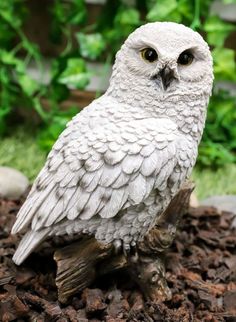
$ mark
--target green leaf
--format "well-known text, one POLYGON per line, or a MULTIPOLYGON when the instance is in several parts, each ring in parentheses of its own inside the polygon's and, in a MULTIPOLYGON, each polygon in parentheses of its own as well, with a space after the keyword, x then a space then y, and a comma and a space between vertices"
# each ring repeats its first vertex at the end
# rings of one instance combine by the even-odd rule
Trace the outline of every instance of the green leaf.
POLYGON ((78 25, 85 22, 87 16, 87 12, 84 0, 74 0, 72 1, 71 2, 71 7, 69 11, 67 22, 73 25, 78 25))
POLYGON ((66 18, 65 9, 61 1, 59 0, 55 0, 53 5, 51 9, 51 14, 52 12, 53 17, 58 24, 64 24, 66 22, 66 18))
POLYGON ((113 49, 115 47, 119 49, 121 44, 127 36, 137 27, 141 24, 139 11, 133 8, 125 6, 121 5, 123 6, 120 6, 114 18, 114 23, 113 21, 114 26, 111 30, 111 28, 107 28, 106 32, 107 39, 110 38, 110 45, 113 49), (116 46, 117 43, 117 47, 116 46))
POLYGON ((199 151, 199 163, 205 166, 220 166, 228 162, 236 161, 236 156, 233 155, 233 151, 235 151, 236 145, 236 133, 235 129, 236 119, 236 97, 231 96, 228 91, 222 90, 214 90, 208 108, 208 113, 207 117, 206 126, 203 136, 199 151))
POLYGON ((190 23, 193 20, 194 16, 194 10, 192 1, 186 0, 179 0, 178 3, 178 12, 185 18, 189 20, 190 23))
POLYGON ((19 29, 22 23, 21 19, 15 14, 13 12, 11 9, 10 5, 9 7, 1 8, 0 13, 0 17, 8 23, 11 27, 15 29, 19 29))
POLYGON ((115 24, 117 23, 121 25, 134 25, 136 26, 140 24, 140 15, 139 11, 133 8, 131 8, 123 7, 118 13, 115 18, 115 24))
POLYGON ((90 78, 90 74, 88 73, 79 73, 81 74, 72 75, 62 76, 59 78, 59 82, 62 84, 66 84, 65 85, 74 87, 78 89, 84 89, 89 83, 90 78))
POLYGON ((24 66, 23 61, 15 57, 13 53, 11 51, 3 50, 5 49, 0 49, 0 60, 3 64, 7 65, 11 65, 16 66, 17 69, 25 70, 24 66))
POLYGON ((204 166, 211 167, 214 165, 217 167, 225 165, 227 163, 231 163, 235 161, 235 156, 231 153, 221 144, 214 142, 212 142, 208 141, 210 142, 201 143, 199 147, 198 165, 199 164, 200 164, 204 166))
POLYGON ((226 4, 236 4, 236 0, 223 0, 223 3, 226 4))
POLYGON ((38 46, 35 44, 29 41, 28 40, 28 39, 24 37, 22 43, 22 45, 28 53, 28 54, 32 56, 36 59, 40 59, 41 57, 38 46))
POLYGON ((40 87, 38 83, 33 79, 26 74, 19 74, 17 78, 18 81, 21 86, 22 89, 25 94, 30 97, 37 91, 38 91, 40 87))
POLYGON ((10 48, 12 45, 12 41, 15 37, 15 30, 11 29, 7 23, 1 20, 1 17, 0 20, 0 48, 10 48))
POLYGON ((61 27, 63 26, 61 25, 67 25, 68 27, 68 24, 74 25, 78 25, 84 22, 85 22, 87 15, 87 11, 86 9, 84 0, 75 0, 66 2, 58 0, 55 0, 53 6, 52 5, 51 10, 53 17, 54 21, 53 22, 55 28, 55 24, 56 24, 61 27))
POLYGON ((55 83, 51 83, 49 90, 50 99, 51 99, 55 102, 60 102, 67 99, 69 96, 70 92, 67 87, 66 85, 57 83, 58 82, 53 82, 55 83))
POLYGON ((38 97, 34 97, 32 100, 33 104, 33 107, 39 115, 44 122, 47 123, 49 119, 49 113, 45 112, 42 106, 40 99, 38 97))
POLYGON ((11 110, 10 106, 8 105, 6 105, 2 106, 4 105, 0 106, 0 118, 2 118, 6 116, 11 110))
POLYGON ((86 70, 86 66, 84 60, 79 58, 69 58, 67 62, 67 66, 66 68, 61 74, 58 79, 58 82, 65 85, 70 86, 76 87, 78 89, 84 89, 89 82, 90 78, 90 74, 86 70))
POLYGON ((78 113, 78 108, 70 107, 67 111, 63 111, 59 112, 59 114, 53 116, 53 117, 50 123, 42 130, 40 132, 38 136, 38 142, 40 146, 43 150, 50 151, 54 143, 60 134, 65 128, 67 123, 71 120, 72 117, 78 113))
MULTIPOLYGON (((6 133, 7 127, 5 117, 1 117, 1 114, 0 116, 0 136, 1 136, 6 133)), ((0 108, 1 110, 1 105, 0 108)))
POLYGON ((40 131, 37 138, 38 146, 39 144, 40 148, 48 152, 50 151, 57 138, 61 132, 61 128, 58 127, 54 125, 52 125, 46 129, 40 131), (54 134, 51 134, 52 133, 54 134))
POLYGON ((168 2, 165 0, 160 0, 158 1, 157 1, 148 13, 147 16, 147 20, 150 21, 160 21, 169 20, 176 21, 180 21, 180 15, 177 11, 178 4, 176 0, 169 0, 168 2), (172 20, 170 16, 170 15, 172 15, 172 20))
POLYGON ((212 52, 212 54, 214 62, 214 71, 215 77, 217 80, 236 81, 236 71, 235 54, 234 50, 226 48, 215 48, 212 52))
POLYGON ((229 23, 224 22, 217 16, 210 16, 206 21, 204 25, 204 29, 207 33, 207 40, 210 45, 217 46, 219 47, 223 45, 226 38, 230 33, 232 31, 235 29, 233 25, 229 23))
POLYGON ((76 34, 76 36, 80 46, 80 52, 83 57, 88 58, 93 60, 97 58, 101 55, 104 50, 106 46, 103 36, 99 33, 89 34, 87 35, 81 32, 76 34))
POLYGON ((80 11, 78 12, 70 18, 70 23, 74 25, 78 25, 82 23, 83 22, 84 22, 86 15, 86 11, 80 11))

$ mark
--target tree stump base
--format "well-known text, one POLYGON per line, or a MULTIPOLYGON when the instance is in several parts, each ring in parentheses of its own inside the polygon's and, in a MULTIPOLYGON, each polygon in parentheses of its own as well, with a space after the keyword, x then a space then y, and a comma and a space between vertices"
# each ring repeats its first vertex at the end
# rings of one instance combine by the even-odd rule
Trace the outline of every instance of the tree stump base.
POLYGON ((137 244, 137 248, 135 254, 125 255, 116 253, 112 244, 104 244, 99 242, 94 238, 84 238, 56 251, 54 257, 57 264, 57 270, 56 283, 58 290, 58 298, 61 303, 66 303, 70 297, 88 287, 97 277, 122 269, 126 269, 130 276, 140 287, 146 299, 157 302, 171 299, 171 292, 167 285, 165 276, 164 251, 170 247, 176 235, 176 231, 183 214, 188 210, 190 196, 194 188, 193 182, 186 182, 178 193, 173 199, 166 210, 157 220, 156 224, 148 233, 143 240, 137 244))

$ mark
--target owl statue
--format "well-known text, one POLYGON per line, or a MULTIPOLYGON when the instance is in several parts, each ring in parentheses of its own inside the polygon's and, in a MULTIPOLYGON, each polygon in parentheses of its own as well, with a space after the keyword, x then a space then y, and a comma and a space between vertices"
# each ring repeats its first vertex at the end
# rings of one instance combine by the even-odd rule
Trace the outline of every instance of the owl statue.
POLYGON ((137 244, 154 225, 158 217, 164 211, 183 183, 190 174, 196 160, 200 140, 203 132, 209 98, 211 94, 213 78, 212 58, 207 44, 198 33, 183 25, 170 22, 157 22, 144 25, 134 31, 127 39, 117 53, 109 86, 105 94, 95 100, 71 120, 54 145, 44 166, 37 177, 27 198, 19 212, 11 233, 25 232, 13 258, 15 264, 21 264, 29 254, 47 238, 62 235, 78 236, 84 234, 94 236, 99 242, 118 244, 127 252, 137 244))

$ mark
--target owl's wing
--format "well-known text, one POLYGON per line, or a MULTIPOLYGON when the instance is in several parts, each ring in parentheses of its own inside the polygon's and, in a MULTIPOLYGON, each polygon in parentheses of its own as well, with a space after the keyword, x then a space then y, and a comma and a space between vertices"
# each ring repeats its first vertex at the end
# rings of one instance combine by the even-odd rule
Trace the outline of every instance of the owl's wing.
POLYGON ((18 215, 12 230, 13 233, 19 232, 31 224, 31 230, 37 230, 59 223, 64 220, 73 220, 77 218, 88 220, 97 214, 103 218, 112 218, 122 209, 131 205, 139 204, 147 198, 153 188, 161 185, 168 174, 173 169, 176 152, 176 143, 178 136, 175 124, 165 119, 156 120, 150 119, 143 121, 135 121, 117 125, 109 124, 104 127, 98 127, 87 133, 80 133, 80 137, 71 135, 66 145, 66 135, 62 136, 55 145, 44 167, 37 178, 29 195, 18 215), (161 173, 164 168, 166 173, 161 173), (169 167, 165 166, 169 163, 169 167))
POLYGON ((174 123, 166 119, 149 119, 129 122, 121 122, 117 124, 109 123, 104 126, 98 126, 89 131, 78 132, 76 121, 72 122, 56 143, 48 158, 46 163, 36 180, 28 197, 19 212, 15 223, 12 229, 12 233, 16 233, 26 228, 30 225, 31 231, 26 234, 30 235, 32 240, 27 243, 27 247, 31 248, 30 242, 36 243, 36 237, 44 239, 46 230, 50 232, 50 226, 77 219, 87 220, 89 226, 93 224, 93 218, 97 215, 103 218, 112 218, 122 209, 140 203, 146 199, 154 188, 158 189, 165 185, 176 163, 176 147, 179 135, 174 123))

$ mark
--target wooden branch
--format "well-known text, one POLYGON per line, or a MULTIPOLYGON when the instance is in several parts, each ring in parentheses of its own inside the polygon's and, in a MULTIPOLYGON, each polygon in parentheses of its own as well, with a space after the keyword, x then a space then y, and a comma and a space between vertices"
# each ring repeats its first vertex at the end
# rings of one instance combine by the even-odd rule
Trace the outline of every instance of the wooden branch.
POLYGON ((58 296, 60 302, 65 303, 70 296, 82 290, 93 282, 96 276, 96 263, 109 256, 110 256, 112 249, 112 244, 103 244, 98 242, 93 238, 75 242, 63 248, 56 251, 54 255, 54 258, 57 263, 57 271, 56 284, 58 288, 58 296))
POLYGON ((154 301, 158 301, 171 298, 171 294, 166 282, 165 275, 165 267, 163 263, 162 254, 171 244, 176 234, 176 230, 183 215, 188 209, 190 196, 194 188, 193 182, 186 182, 180 191, 173 199, 166 210, 157 220, 155 227, 151 229, 145 237, 143 241, 138 243, 136 253, 127 257, 122 254, 116 254, 112 244, 104 244, 99 242, 94 238, 89 238, 77 241, 67 246, 56 251, 54 257, 57 264, 57 270, 56 283, 58 290, 58 297, 60 302, 66 303, 71 296, 88 286, 99 276, 121 269, 126 269, 130 275, 142 289, 145 297, 154 301))
POLYGON ((184 183, 181 189, 177 194, 172 200, 165 212, 160 216, 158 218, 155 225, 148 233, 144 238, 143 242, 138 244, 139 250, 146 254, 152 254, 162 252, 170 247, 176 235, 177 229, 183 215, 188 210, 191 193, 193 192, 195 186, 193 182, 188 181, 184 183))

